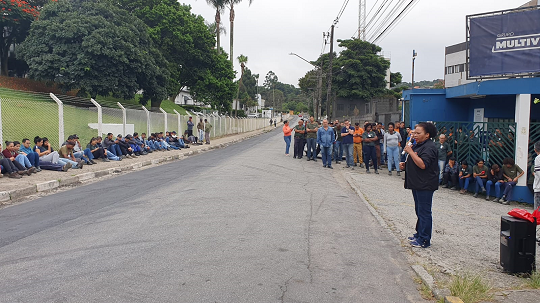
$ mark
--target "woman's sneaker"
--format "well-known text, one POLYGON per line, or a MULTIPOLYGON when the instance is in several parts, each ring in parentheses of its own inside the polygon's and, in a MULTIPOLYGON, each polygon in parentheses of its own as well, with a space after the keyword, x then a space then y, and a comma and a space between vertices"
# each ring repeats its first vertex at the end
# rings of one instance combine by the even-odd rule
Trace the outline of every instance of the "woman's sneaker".
POLYGON ((420 243, 417 238, 415 241, 413 241, 410 243, 412 247, 421 248, 426 248, 430 246, 431 245, 424 244, 426 243, 420 243))

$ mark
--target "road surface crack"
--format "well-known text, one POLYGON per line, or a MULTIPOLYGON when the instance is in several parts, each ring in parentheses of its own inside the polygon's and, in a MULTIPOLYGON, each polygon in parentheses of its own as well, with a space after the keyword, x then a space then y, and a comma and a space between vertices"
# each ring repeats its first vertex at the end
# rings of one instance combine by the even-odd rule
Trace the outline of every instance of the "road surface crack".
POLYGON ((284 303, 285 297, 285 295, 288 289, 288 285, 292 277, 291 277, 285 281, 284 285, 280 286, 280 291, 281 289, 282 293, 279 299, 280 301, 280 302, 284 303))

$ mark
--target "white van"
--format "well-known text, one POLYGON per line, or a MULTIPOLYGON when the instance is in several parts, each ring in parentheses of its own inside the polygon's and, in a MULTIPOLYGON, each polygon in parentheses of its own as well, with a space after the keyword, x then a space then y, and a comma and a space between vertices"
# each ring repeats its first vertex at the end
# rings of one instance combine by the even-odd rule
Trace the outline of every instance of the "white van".
POLYGON ((258 118, 260 117, 258 113, 251 113, 246 116, 249 118, 258 118))

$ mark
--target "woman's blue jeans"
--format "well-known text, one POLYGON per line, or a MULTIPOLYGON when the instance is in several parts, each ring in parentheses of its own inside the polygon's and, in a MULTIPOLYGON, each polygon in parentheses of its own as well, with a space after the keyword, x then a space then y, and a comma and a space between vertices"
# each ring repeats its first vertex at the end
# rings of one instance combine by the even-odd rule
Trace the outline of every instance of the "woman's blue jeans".
POLYGON ((501 185, 505 183, 498 182, 494 182, 490 180, 489 179, 486 183, 486 195, 490 197, 491 187, 494 183, 495 193, 495 197, 497 198, 499 198, 501 197, 500 192, 501 185))
POLYGON ((284 136, 284 138, 286 145, 286 154, 289 154, 289 152, 291 141, 291 136, 284 136))
POLYGON ((431 245, 432 229, 432 209, 433 195, 434 191, 426 191, 412 190, 413 196, 415 203, 415 211, 417 216, 416 233, 414 236, 417 240, 421 244, 431 245))
POLYGON ((387 147, 388 169, 390 173, 392 170, 392 163, 394 164, 394 168, 395 166, 397 172, 400 172, 399 163, 400 159, 399 154, 399 147, 397 146, 393 147, 389 147, 387 145, 387 147))

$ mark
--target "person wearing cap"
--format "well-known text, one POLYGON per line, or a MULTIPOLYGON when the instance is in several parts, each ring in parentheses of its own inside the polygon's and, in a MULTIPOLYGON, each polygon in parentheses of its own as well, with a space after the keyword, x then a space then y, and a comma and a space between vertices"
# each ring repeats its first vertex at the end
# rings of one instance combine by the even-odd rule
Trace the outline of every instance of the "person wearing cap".
POLYGON ((84 165, 84 161, 80 160, 77 159, 74 155, 73 151, 75 144, 73 141, 66 141, 64 145, 62 146, 58 152, 60 156, 62 161, 66 163, 71 165, 72 168, 77 169, 75 168, 82 169, 84 165))
POLYGON ((142 150, 141 148, 134 139, 132 135, 129 134, 124 138, 131 148, 133 152, 136 156, 141 156, 142 154, 142 150))
POLYGON ((214 126, 210 123, 209 123, 207 119, 204 119, 204 128, 205 138, 206 144, 210 144, 210 133, 213 127, 214 126))
POLYGON ((189 117, 189 120, 187 122, 187 129, 188 137, 191 136, 193 136, 193 128, 194 124, 192 118, 193 117, 189 117))

